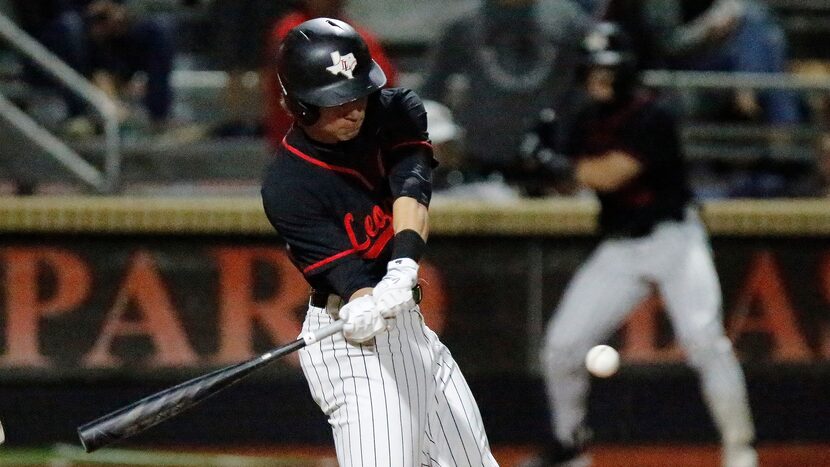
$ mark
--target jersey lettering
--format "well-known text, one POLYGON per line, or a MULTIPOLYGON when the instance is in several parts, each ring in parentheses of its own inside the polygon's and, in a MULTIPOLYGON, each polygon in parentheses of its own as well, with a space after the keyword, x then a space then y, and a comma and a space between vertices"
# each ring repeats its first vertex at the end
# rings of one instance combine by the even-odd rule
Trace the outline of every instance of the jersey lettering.
POLYGON ((392 230, 392 216, 384 212, 379 206, 375 205, 372 210, 371 214, 365 216, 363 222, 363 230, 365 237, 362 241, 358 241, 355 229, 355 221, 354 214, 350 212, 345 215, 343 220, 345 229, 350 242, 354 250, 363 256, 371 259, 377 256, 391 237, 390 234, 392 230))

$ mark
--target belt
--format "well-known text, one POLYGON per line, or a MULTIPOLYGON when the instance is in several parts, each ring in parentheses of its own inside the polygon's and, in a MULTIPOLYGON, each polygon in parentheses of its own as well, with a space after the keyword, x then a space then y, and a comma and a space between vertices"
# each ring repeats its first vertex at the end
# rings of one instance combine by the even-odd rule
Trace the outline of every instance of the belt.
POLYGON ((312 290, 310 297, 310 305, 317 308, 326 308, 328 299, 329 293, 324 291, 312 290))
MULTIPOLYGON (((329 292, 325 291, 312 290, 310 296, 310 305, 314 307, 321 308, 326 308, 328 303, 329 292)), ((423 297, 423 292, 419 283, 412 289, 413 295, 414 300, 416 304, 420 303, 423 297)))

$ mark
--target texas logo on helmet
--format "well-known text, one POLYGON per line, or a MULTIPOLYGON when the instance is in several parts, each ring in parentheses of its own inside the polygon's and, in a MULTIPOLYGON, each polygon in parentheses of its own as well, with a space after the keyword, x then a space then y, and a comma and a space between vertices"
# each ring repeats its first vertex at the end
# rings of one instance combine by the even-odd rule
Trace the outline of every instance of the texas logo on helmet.
POLYGON ((331 53, 333 65, 326 68, 332 75, 342 74, 349 79, 353 79, 353 71, 357 64, 357 61, 352 52, 342 56, 341 56, 339 51, 335 51, 331 53))

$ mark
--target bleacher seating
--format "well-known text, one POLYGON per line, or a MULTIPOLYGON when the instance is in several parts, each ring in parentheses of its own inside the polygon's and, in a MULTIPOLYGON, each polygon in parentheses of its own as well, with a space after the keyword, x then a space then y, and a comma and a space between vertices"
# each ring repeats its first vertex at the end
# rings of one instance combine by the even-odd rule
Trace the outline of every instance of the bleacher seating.
MULTIPOLYGON (((144 0, 145 7, 164 11, 175 16, 180 27, 180 54, 174 79, 176 94, 175 113, 182 123, 180 130, 154 137, 126 138, 123 143, 123 158, 121 180, 123 186, 185 183, 189 184, 227 182, 248 186, 256 183, 270 152, 264 141, 252 137, 223 138, 213 135, 211 130, 224 119, 222 92, 224 74, 211 69, 208 55, 210 44, 203 38, 208 19, 208 2, 195 2, 195 6, 184 7, 178 2, 162 0, 144 0)), ((809 168, 813 162, 813 151, 817 128, 811 124, 771 143, 763 128, 746 124, 728 125, 689 121, 684 130, 684 143, 691 159, 700 164, 720 164, 719 170, 724 171, 724 160, 741 170, 759 161, 779 160, 783 166, 809 168)), ((767 0, 779 14, 791 41, 794 59, 830 60, 830 49, 822 45, 830 42, 830 3, 825 0, 767 0)), ((0 54, 0 92, 24 104, 30 96, 19 78, 19 61, 7 52, 0 54)), ((389 51, 400 53, 402 75, 417 83, 419 70, 424 70, 426 61, 424 44, 389 43, 389 51)), ((102 164, 102 138, 91 138, 83 141, 71 141, 70 145, 96 165, 102 164)), ((39 163, 31 166, 30 176, 48 173, 46 180, 59 180, 72 185, 72 176, 39 163)), ((258 102, 259 87, 252 74, 248 88, 252 102, 258 102)), ((0 180, 11 178, 11 172, 0 165, 0 180)), ((0 136, 13 139, 6 127, 0 136)), ((42 158, 29 153, 28 160, 42 158)), ((259 110, 252 105, 252 112, 259 110)))

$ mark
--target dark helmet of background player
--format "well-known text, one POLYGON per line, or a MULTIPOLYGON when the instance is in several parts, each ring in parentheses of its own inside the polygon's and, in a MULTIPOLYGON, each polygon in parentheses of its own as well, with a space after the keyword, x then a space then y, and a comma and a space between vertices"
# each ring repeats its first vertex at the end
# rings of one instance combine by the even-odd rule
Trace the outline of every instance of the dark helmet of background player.
POLYGON ((614 100, 618 102, 626 101, 631 98, 638 83, 638 74, 637 59, 629 37, 618 24, 610 22, 600 22, 590 29, 582 43, 581 75, 584 81, 590 69, 597 67, 609 69, 614 72, 614 100))
POLYGON ((348 24, 339 20, 327 18, 317 18, 305 22, 292 29, 283 40, 277 56, 277 72, 286 106, 293 116, 305 125, 312 125, 319 117, 319 108, 338 106, 367 96, 383 87, 386 82, 385 74, 373 59, 363 38, 348 24))

